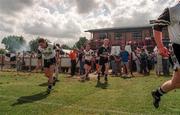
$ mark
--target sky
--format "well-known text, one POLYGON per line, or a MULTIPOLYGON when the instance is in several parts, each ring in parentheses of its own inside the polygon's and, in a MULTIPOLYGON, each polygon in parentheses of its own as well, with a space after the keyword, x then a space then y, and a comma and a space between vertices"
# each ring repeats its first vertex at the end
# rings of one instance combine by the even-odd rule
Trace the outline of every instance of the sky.
MULTIPOLYGON (((177 3, 178 0, 0 0, 0 42, 3 37, 10 35, 22 35, 28 41, 36 38, 39 36, 49 39, 52 42, 63 44, 67 44, 72 46, 78 40, 80 36, 84 36, 90 39, 90 34, 84 32, 85 30, 101 28, 117 27, 128 26, 141 26, 149 24, 149 20, 156 19, 161 13, 165 8, 172 6, 177 3)), ((2 48, 2 43, 0 45, 2 48)))

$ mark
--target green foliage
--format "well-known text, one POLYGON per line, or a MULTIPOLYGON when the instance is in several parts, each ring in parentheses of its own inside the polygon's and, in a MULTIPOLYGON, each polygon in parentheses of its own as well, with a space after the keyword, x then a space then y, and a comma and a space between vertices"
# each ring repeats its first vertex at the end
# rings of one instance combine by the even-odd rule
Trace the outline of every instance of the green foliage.
POLYGON ((87 41, 86 37, 81 37, 80 36, 79 41, 77 41, 73 47, 74 48, 78 48, 79 50, 82 46, 86 45, 85 44, 88 40, 87 41))
POLYGON ((5 49, 11 52, 14 52, 21 49, 26 43, 25 39, 21 36, 13 36, 15 35, 11 36, 4 37, 1 43, 5 45, 5 49))
MULTIPOLYGON (((40 37, 35 38, 37 39, 32 39, 29 43, 30 51, 35 52, 39 51, 38 50, 38 45, 39 47, 38 43, 38 39, 39 41, 40 37)), ((51 43, 49 40, 45 39, 48 43, 51 43)))
POLYGON ((0 49, 0 54, 5 54, 6 52, 6 50, 4 49, 0 49))
POLYGON ((39 37, 35 39, 34 39, 29 42, 30 50, 34 52, 37 52, 38 50, 38 43, 39 37))

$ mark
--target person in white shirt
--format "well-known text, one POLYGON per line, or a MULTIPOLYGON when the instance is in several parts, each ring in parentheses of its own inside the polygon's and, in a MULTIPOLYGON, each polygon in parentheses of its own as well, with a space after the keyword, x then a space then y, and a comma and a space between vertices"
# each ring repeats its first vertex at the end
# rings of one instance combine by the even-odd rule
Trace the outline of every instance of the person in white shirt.
POLYGON ((91 72, 92 60, 94 55, 94 51, 92 50, 91 49, 89 44, 87 44, 85 50, 84 51, 85 65, 84 64, 85 72, 85 76, 81 79, 86 80, 90 80, 89 76, 90 70, 91 72))
POLYGON ((59 81, 59 77, 58 79, 59 75, 59 70, 61 58, 60 56, 61 48, 59 44, 56 44, 54 47, 56 54, 56 63, 55 70, 54 79, 57 83, 59 81))
POLYGON ((56 57, 56 53, 54 48, 53 45, 49 44, 48 43, 45 39, 41 38, 40 38, 38 42, 39 42, 39 47, 38 56, 41 56, 37 59, 41 59, 41 57, 44 61, 44 71, 45 75, 48 79, 48 84, 47 93, 50 93, 52 89, 53 83, 55 86, 55 81, 53 77, 53 76, 55 72, 56 57))

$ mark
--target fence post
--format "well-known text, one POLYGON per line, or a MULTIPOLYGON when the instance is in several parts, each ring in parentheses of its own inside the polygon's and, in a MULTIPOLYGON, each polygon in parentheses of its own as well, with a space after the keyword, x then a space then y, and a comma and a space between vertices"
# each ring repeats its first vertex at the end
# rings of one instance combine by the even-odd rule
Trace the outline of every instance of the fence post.
POLYGON ((4 62, 3 64, 4 59, 3 61, 3 55, 1 53, 1 71, 3 70, 3 66, 4 62))
POLYGON ((62 57, 60 57, 60 58, 59 62, 60 60, 59 65, 59 71, 61 74, 62 70, 61 67, 61 63, 62 57))
POLYGON ((30 54, 30 59, 29 63, 30 61, 29 66, 29 70, 31 73, 32 61, 32 54, 30 54))

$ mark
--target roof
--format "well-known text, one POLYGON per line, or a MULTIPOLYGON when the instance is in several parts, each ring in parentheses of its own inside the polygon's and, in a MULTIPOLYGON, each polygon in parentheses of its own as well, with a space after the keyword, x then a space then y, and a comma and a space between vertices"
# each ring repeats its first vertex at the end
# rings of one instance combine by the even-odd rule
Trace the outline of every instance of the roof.
POLYGON ((141 29, 152 28, 152 26, 151 25, 147 25, 145 26, 136 26, 132 27, 128 26, 124 27, 119 27, 105 28, 95 29, 87 30, 84 32, 93 32, 106 31, 119 30, 126 30, 137 29, 141 29))

